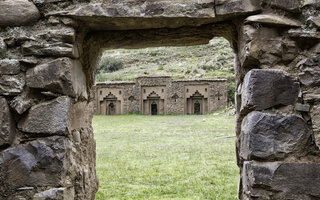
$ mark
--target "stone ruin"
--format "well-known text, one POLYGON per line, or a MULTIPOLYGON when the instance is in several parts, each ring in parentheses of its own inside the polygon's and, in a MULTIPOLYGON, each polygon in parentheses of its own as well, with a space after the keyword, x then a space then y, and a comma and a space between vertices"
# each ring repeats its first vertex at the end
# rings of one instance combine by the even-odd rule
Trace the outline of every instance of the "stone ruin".
POLYGON ((174 80, 169 76, 142 76, 136 78, 135 81, 107 82, 96 83, 95 88, 95 113, 103 115, 114 115, 130 113, 138 113, 147 115, 168 114, 207 114, 219 109, 226 108, 228 103, 227 88, 227 79, 201 79, 179 80, 174 80))
POLYGON ((301 199, 308 200, 320 198, 320 62, 320 2, 316 0, 162 0, 155 1, 133 0, 0 0, 0 7, 0 192, 0 199, 11 200, 47 199, 66 200, 84 200, 93 199, 98 187, 98 183, 95 171, 95 144, 91 123, 93 111, 94 91, 94 77, 97 64, 104 49, 194 45, 205 44, 214 37, 224 37, 229 41, 235 52, 236 94, 236 107, 237 111, 236 128, 237 139, 236 146, 237 161, 240 171, 239 187, 238 191, 239 199, 301 199))

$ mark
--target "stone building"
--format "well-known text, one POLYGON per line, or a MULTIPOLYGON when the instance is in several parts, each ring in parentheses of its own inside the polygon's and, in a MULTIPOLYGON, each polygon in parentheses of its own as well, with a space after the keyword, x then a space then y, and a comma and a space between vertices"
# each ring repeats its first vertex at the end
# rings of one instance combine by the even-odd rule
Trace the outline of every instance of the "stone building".
POLYGON ((208 79, 186 80, 174 80, 169 76, 143 76, 135 79, 135 81, 129 82, 120 82, 98 83, 96 85, 96 113, 104 115, 110 115, 130 113, 139 113, 147 115, 168 114, 172 113, 179 114, 205 114, 210 113, 218 109, 225 108, 227 105, 227 83, 225 79, 208 79))

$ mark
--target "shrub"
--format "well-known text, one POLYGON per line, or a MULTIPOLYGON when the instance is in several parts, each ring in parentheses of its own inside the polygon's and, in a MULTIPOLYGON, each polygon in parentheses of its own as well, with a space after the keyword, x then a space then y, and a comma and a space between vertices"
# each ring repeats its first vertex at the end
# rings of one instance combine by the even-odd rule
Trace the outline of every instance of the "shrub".
POLYGON ((110 57, 102 57, 102 58, 98 66, 97 72, 112 72, 117 71, 123 68, 123 62, 120 60, 110 57))

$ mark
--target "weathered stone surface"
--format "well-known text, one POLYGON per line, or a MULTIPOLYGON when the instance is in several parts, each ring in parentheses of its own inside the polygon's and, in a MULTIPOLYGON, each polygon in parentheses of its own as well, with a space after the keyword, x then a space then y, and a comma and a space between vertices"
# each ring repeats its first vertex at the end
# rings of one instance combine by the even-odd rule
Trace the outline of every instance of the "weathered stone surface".
POLYGON ((37 20, 40 16, 40 14, 36 6, 31 2, 27 0, 8 0, 4 1, 0 1, 0 27, 13 26, 18 26, 27 25, 37 20))
POLYGON ((320 17, 313 17, 312 20, 313 23, 318 27, 320 27, 320 17))
POLYGON ((310 105, 308 104, 304 104, 298 103, 295 105, 295 109, 296 111, 305 112, 309 112, 310 110, 310 105))
POLYGON ((263 3, 270 6, 275 8, 279 8, 288 11, 295 12, 299 12, 300 10, 300 6, 298 0, 263 0, 263 3))
POLYGON ((14 97, 14 99, 10 102, 10 106, 19 114, 21 115, 22 114, 28 109, 34 105, 35 105, 35 99, 31 98, 29 92, 29 90, 25 90, 21 95, 14 97))
POLYGON ((0 147, 4 146, 5 145, 10 145, 12 142, 14 138, 15 134, 15 123, 9 107, 8 103, 6 99, 2 97, 0 97, 0 147))
POLYGON ((310 137, 309 129, 305 121, 301 117, 293 115, 288 116, 274 115, 257 112, 252 112, 245 117, 242 123, 241 136, 240 156, 246 160, 250 160, 254 159, 263 160, 282 159, 286 157, 290 154, 300 155, 305 149, 307 142, 310 137))
POLYGON ((79 57, 79 53, 77 48, 73 45, 65 43, 59 42, 52 44, 42 44, 35 42, 25 42, 22 46, 22 52, 24 56, 33 56, 31 55, 38 56, 47 56, 60 57, 67 56, 65 57, 75 58, 79 57))
POLYGON ((304 0, 303 3, 303 7, 307 6, 311 6, 317 8, 319 8, 320 6, 320 2, 317 0, 304 0))
POLYGON ((304 70, 302 71, 304 72, 299 73, 299 78, 301 83, 306 86, 311 87, 316 86, 320 86, 320 69, 319 67, 316 67, 312 68, 308 68, 304 70))
MULTIPOLYGON (((320 148, 320 105, 319 103, 315 103, 315 105, 311 108, 310 113, 311 118, 312 122, 313 135, 314 135, 316 145, 320 148)), ((319 97, 320 99, 320 96, 319 97)))
POLYGON ((0 37, 0 58, 5 55, 7 48, 6 44, 3 39, 3 38, 0 37))
POLYGON ((46 186, 60 187, 65 185, 70 184, 71 166, 70 153, 72 148, 71 143, 67 138, 60 136, 53 136, 32 141, 25 144, 21 144, 15 147, 4 150, 0 154, 0 199, 4 199, 12 193, 14 193, 16 189, 27 186, 29 187, 46 186))
POLYGON ((299 84, 294 82, 292 78, 287 75, 281 70, 255 69, 249 71, 245 76, 242 88, 242 100, 241 111, 250 110, 262 110, 270 108, 274 106, 281 105, 288 105, 293 104, 296 100, 298 96, 299 92, 299 84))
POLYGON ((43 5, 51 3, 61 2, 65 2, 69 0, 31 0, 37 5, 43 5))
POLYGON ((260 23, 265 24, 269 24, 277 26, 301 27, 301 23, 298 21, 292 19, 286 18, 288 17, 281 16, 274 14, 260 14, 256 15, 252 15, 245 19, 246 22, 260 23))
POLYGON ((85 92, 86 90, 86 79, 80 63, 76 62, 69 58, 60 58, 50 62, 36 66, 36 67, 28 70, 26 74, 26 84, 31 88, 35 88, 46 89, 55 92, 68 95, 75 97, 81 95, 86 96, 85 92))
POLYGON ((74 200, 74 188, 53 188, 36 194, 34 195, 33 200, 74 200))
POLYGON ((224 15, 232 15, 247 14, 259 11, 261 10, 260 1, 261 0, 216 0, 215 3, 215 8, 216 14, 217 16, 224 15))
POLYGON ((245 162, 243 168, 244 170, 242 183, 245 196, 249 199, 301 199, 305 200, 320 199, 320 184, 314 184, 320 182, 320 163, 289 163, 285 162, 263 163, 254 162, 250 162, 245 162))
POLYGON ((75 41, 75 31, 73 28, 69 27, 56 27, 42 32, 37 35, 39 37, 42 39, 49 41, 59 42, 74 43, 75 41))
POLYGON ((174 2, 166 0, 150 1, 137 1, 126 0, 122 1, 96 1, 91 3, 83 4, 73 7, 69 10, 65 10, 61 11, 48 13, 47 16, 63 16, 75 18, 86 23, 92 30, 131 30, 136 29, 165 28, 175 28, 187 26, 198 26, 211 23, 217 21, 215 17, 214 0, 191 0, 187 1, 181 0, 175 0, 174 2), (191 20, 183 20, 183 18, 194 18, 191 20))
POLYGON ((24 118, 20 120, 18 124, 18 128, 25 132, 29 133, 44 134, 49 135, 56 134, 63 135, 68 134, 68 131, 70 131, 71 111, 71 105, 69 97, 59 97, 51 101, 38 104, 32 107, 31 108, 28 113, 24 118))
POLYGON ((18 94, 22 92, 25 85, 25 75, 21 73, 17 75, 0 75, 0 94, 5 95, 13 95, 18 94))
POLYGON ((297 38, 307 38, 316 39, 320 39, 320 33, 317 31, 310 30, 312 31, 307 30, 295 29, 290 29, 288 32, 290 37, 297 38))
POLYGON ((2 59, 4 60, 0 60, 0 75, 14 75, 20 73, 20 64, 18 60, 12 59, 2 59))

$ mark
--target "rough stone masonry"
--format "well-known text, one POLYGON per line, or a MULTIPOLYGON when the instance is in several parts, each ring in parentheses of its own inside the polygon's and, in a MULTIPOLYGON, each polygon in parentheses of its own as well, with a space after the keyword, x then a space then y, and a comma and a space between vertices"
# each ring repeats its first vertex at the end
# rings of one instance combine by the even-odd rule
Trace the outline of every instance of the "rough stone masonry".
POLYGON ((0 200, 40 200, 44 199, 67 200, 86 200, 93 199, 98 186, 95 170, 95 144, 91 125, 94 95, 94 73, 103 49, 124 48, 139 48, 155 46, 176 46, 204 44, 214 37, 224 37, 228 39, 236 55, 235 61, 237 118, 236 122, 237 144, 237 163, 240 170, 239 199, 320 199, 320 58, 320 2, 316 0, 162 0, 155 1, 133 0, 0 0, 0 200))

